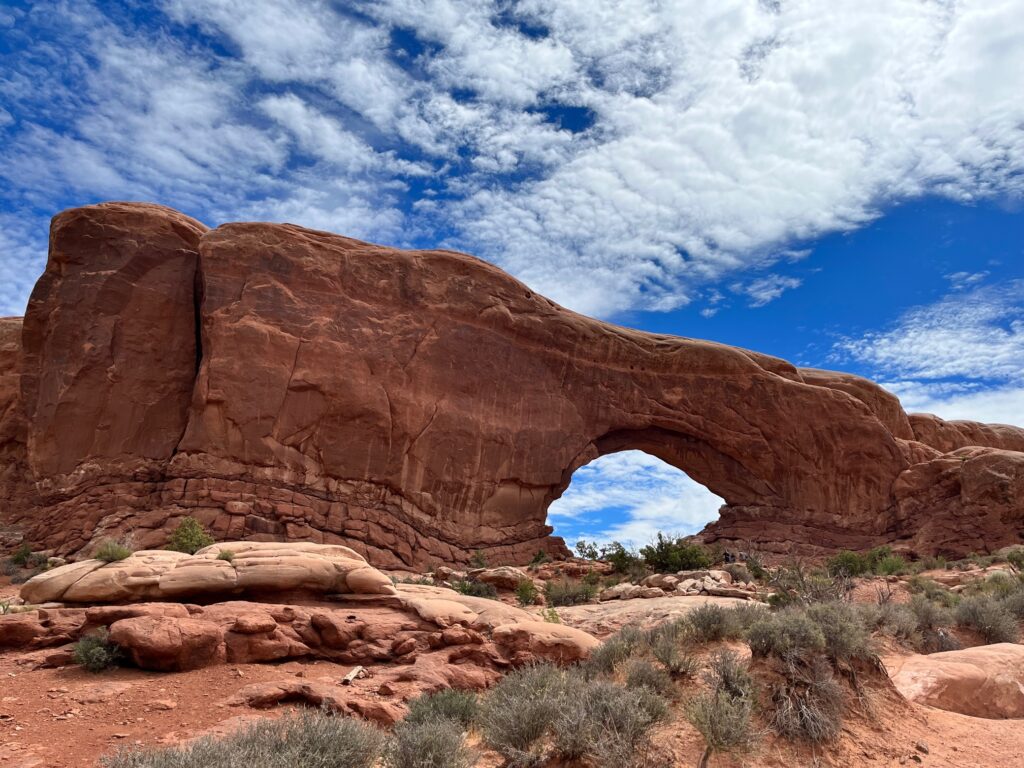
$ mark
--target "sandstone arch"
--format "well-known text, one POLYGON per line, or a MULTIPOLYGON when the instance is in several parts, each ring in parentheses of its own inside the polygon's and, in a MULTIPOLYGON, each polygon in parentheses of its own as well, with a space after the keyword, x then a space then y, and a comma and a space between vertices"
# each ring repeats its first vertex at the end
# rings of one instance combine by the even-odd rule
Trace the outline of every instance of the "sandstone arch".
POLYGON ((563 551, 545 524, 547 505, 564 489, 572 470, 591 458, 627 445, 655 452, 727 499, 720 521, 704 532, 708 539, 749 539, 771 548, 811 551, 892 541, 923 551, 992 548, 1019 541, 1024 527, 1024 431, 906 416, 895 397, 858 376, 799 368, 777 358, 706 341, 644 333, 592 320, 559 307, 493 266, 451 251, 401 251, 289 225, 231 224, 212 229, 160 206, 118 203, 74 209, 54 218, 48 267, 31 299, 21 338, 0 381, 0 497, 13 499, 5 516, 26 527, 30 540, 75 554, 100 537, 132 531, 139 546, 159 546, 178 516, 194 513, 221 538, 296 539, 351 545, 384 567, 464 560, 480 548, 495 562, 528 559, 539 549, 563 551))

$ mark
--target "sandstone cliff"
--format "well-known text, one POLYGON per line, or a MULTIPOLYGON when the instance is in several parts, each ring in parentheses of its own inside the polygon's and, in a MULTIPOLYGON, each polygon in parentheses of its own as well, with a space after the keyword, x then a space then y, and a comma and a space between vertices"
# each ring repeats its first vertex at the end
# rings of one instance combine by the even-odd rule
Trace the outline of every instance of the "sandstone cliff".
POLYGON ((720 519, 703 533, 708 541, 750 541, 773 550, 809 552, 890 542, 922 553, 983 551, 1022 541, 1024 529, 1024 430, 906 415, 895 397, 860 376, 795 367, 780 359, 715 343, 628 330, 566 311, 486 262, 449 251, 401 251, 288 225, 228 224, 212 230, 168 208, 113 202, 64 212, 53 221, 49 263, 30 301, 18 350, 18 320, 0 321, 0 498, 33 543, 76 554, 104 536, 131 534, 138 547, 159 546, 181 515, 196 515, 221 538, 296 539, 350 545, 382 567, 464 561, 479 548, 494 562, 526 561, 538 550, 563 551, 545 523, 547 505, 565 490, 574 469, 603 454, 634 447, 677 466, 726 500, 720 519))

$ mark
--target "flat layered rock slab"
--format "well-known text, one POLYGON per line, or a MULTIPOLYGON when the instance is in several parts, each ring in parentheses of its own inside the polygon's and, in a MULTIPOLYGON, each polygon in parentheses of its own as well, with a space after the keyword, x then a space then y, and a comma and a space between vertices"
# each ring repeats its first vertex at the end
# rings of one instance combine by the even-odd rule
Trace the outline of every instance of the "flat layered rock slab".
POLYGON ((715 605, 727 608, 742 605, 752 605, 751 600, 709 596, 671 596, 673 597, 640 598, 564 607, 555 609, 564 624, 599 637, 609 635, 628 625, 647 627, 680 618, 701 605, 715 605))

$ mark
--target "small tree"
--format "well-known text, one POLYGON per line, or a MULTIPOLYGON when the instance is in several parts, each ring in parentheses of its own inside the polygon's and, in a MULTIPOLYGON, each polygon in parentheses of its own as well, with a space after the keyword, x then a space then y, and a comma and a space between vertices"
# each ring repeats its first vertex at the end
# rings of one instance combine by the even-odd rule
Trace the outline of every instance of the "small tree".
POLYGON ((193 554, 203 548, 213 544, 214 540, 194 517, 185 517, 180 523, 171 536, 168 549, 189 554, 193 554))

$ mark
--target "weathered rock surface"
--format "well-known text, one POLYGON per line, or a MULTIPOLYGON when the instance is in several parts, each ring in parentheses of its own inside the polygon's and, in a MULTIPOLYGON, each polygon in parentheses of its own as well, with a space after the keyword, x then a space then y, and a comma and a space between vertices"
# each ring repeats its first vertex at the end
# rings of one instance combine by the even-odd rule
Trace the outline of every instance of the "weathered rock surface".
POLYGON ((134 553, 124 560, 108 563, 97 560, 85 560, 43 572, 24 583, 20 595, 28 603, 62 602, 79 603, 135 602, 258 593, 263 594, 302 592, 318 594, 345 594, 394 595, 396 591, 388 577, 368 564, 362 556, 347 547, 304 543, 222 542, 203 549, 192 555, 167 550, 145 550, 134 553), (219 558, 223 552, 230 553, 231 560, 219 558))
POLYGON ((467 255, 444 251, 400 251, 289 225, 229 224, 211 230, 169 209, 137 204, 108 204, 66 211, 54 219, 49 263, 27 309, 20 352, 11 340, 18 321, 0 322, 0 498, 12 499, 2 514, 24 526, 31 543, 67 555, 89 550, 100 538, 132 534, 136 548, 159 548, 182 515, 195 515, 221 539, 303 539, 353 547, 384 568, 467 562, 478 549, 493 563, 527 562, 540 550, 565 554, 545 523, 547 505, 564 491, 574 469, 601 455, 630 448, 645 450, 680 468, 726 500, 720 519, 702 534, 707 541, 754 542, 764 550, 808 552, 891 543, 921 552, 960 554, 1020 543, 1024 511, 1018 482, 1024 462, 1024 429, 905 415, 894 396, 859 376, 795 367, 777 358, 719 344, 627 330, 565 311, 496 268, 467 255))
POLYGON ((918 703, 975 717, 988 718, 1024 718, 1024 645, 1003 643, 947 652, 898 658, 887 662, 893 683, 905 697, 918 703))

